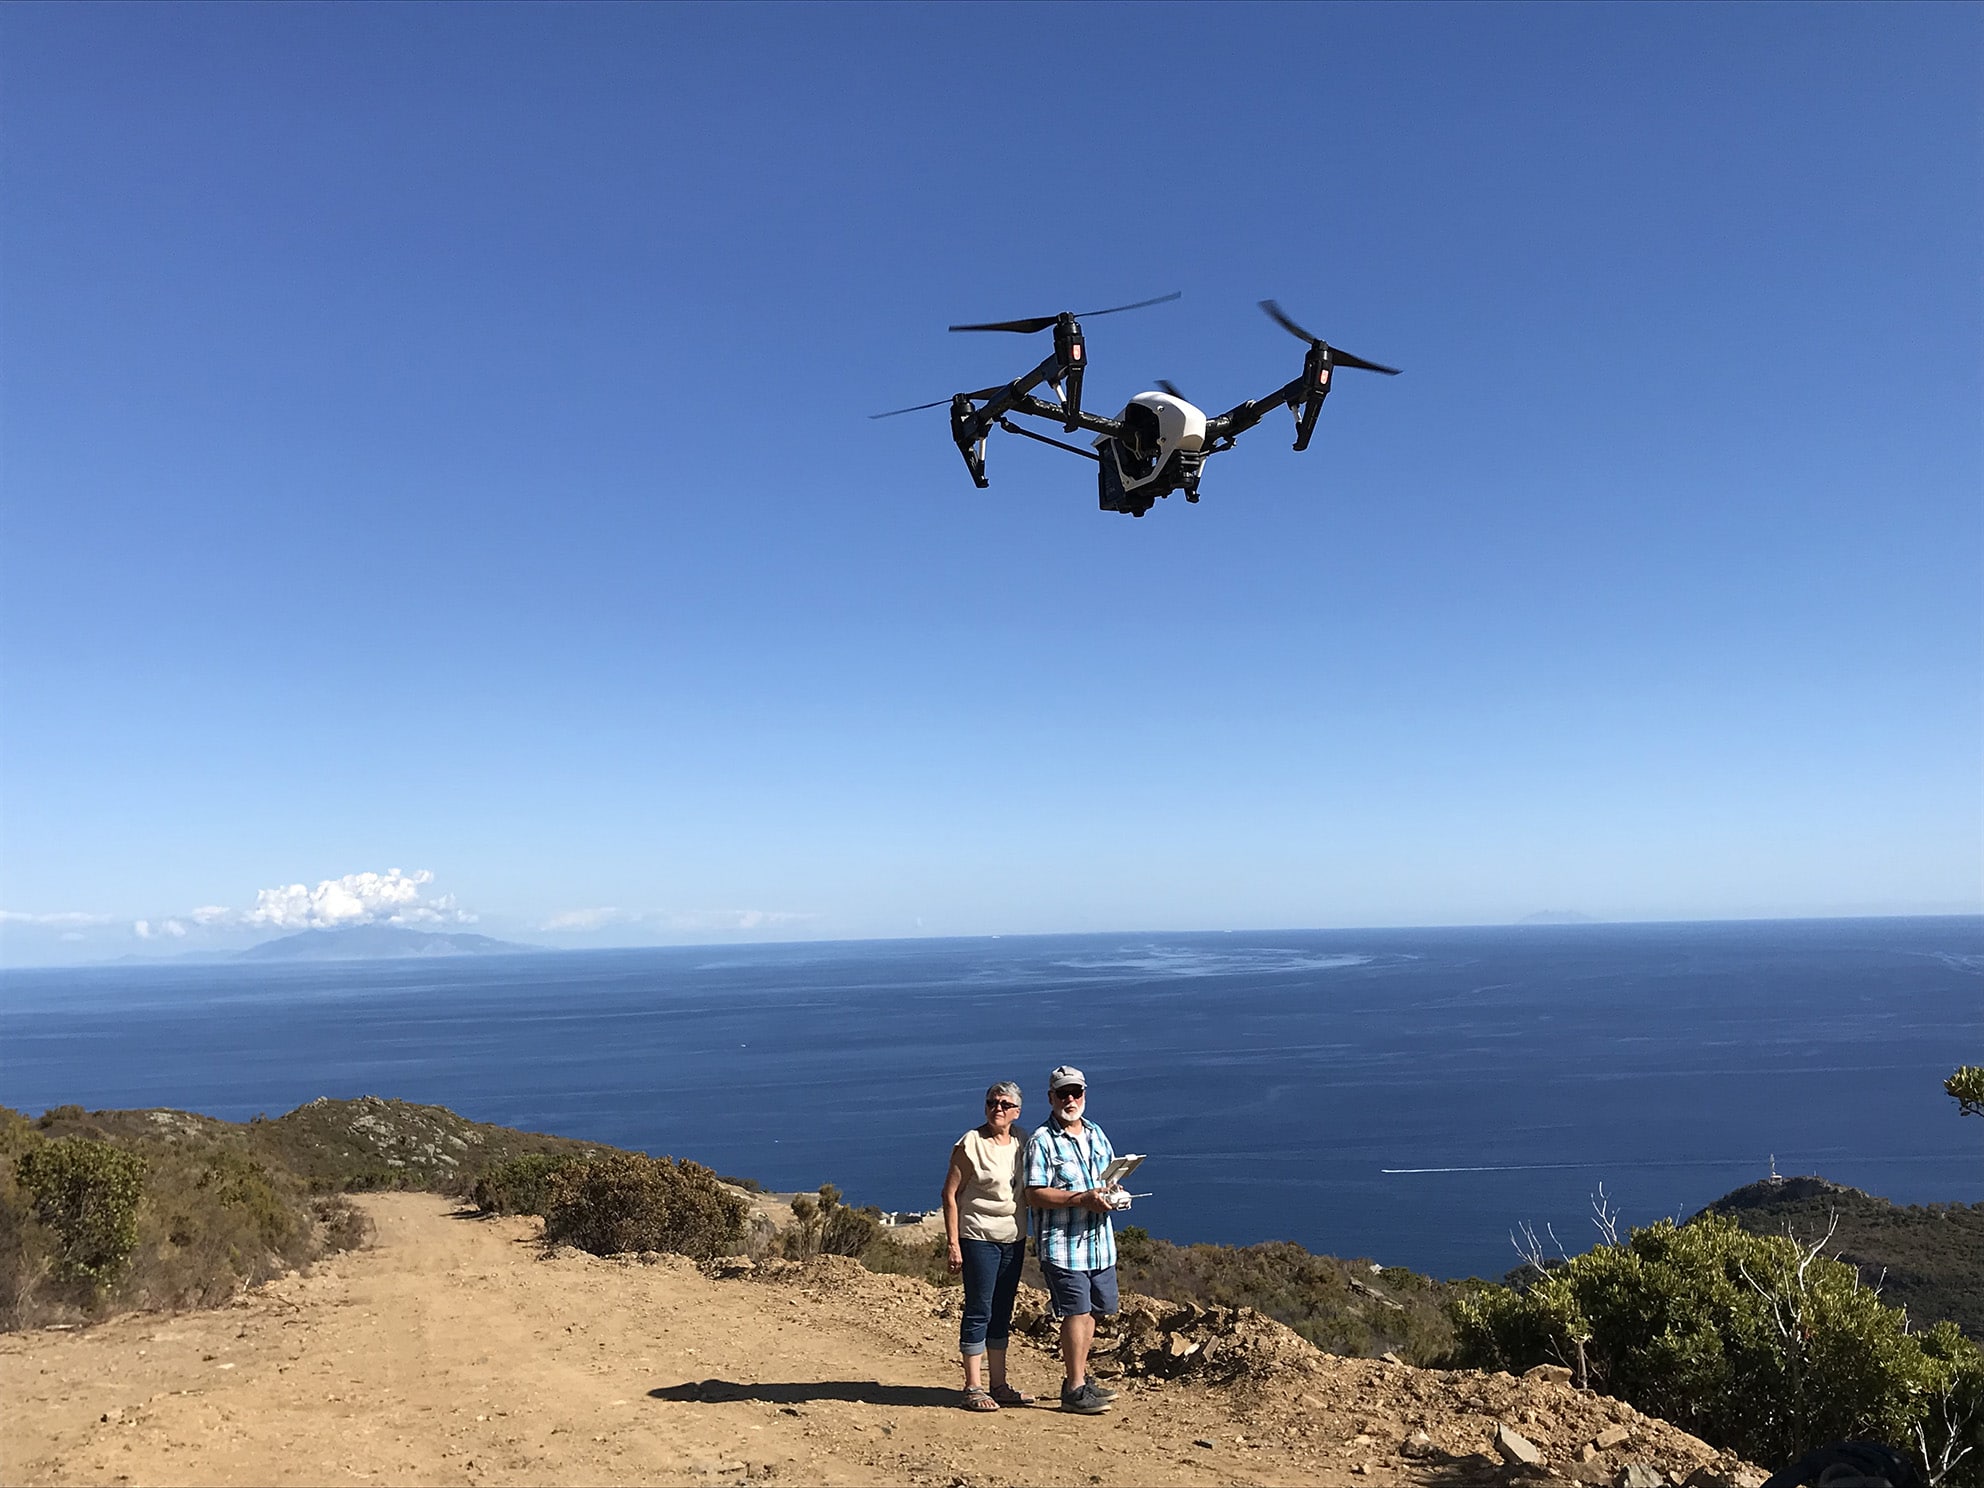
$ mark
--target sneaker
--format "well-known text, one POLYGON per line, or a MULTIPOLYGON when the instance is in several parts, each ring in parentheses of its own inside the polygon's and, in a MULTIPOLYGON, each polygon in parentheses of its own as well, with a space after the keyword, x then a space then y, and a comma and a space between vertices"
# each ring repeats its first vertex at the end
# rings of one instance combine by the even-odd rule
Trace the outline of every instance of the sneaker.
POLYGON ((1061 1408, 1067 1412, 1081 1414, 1100 1414, 1111 1409, 1111 1402, 1103 1397, 1091 1382, 1085 1383, 1071 1391, 1064 1385, 1061 1392, 1061 1408))
POLYGON ((1119 1392, 1099 1383, 1091 1376, 1085 1381, 1084 1388, 1092 1391, 1105 1402, 1114 1402, 1119 1396, 1119 1392))

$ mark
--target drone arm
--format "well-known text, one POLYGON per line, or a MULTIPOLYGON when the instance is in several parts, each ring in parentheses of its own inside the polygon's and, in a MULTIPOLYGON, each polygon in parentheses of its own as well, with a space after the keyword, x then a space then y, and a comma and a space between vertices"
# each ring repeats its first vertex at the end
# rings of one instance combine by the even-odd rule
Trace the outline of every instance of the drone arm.
POLYGON ((1303 375, 1296 378, 1275 391, 1258 399, 1249 400, 1207 421, 1206 436, 1208 445, 1223 439, 1229 443, 1258 424, 1275 408, 1295 406, 1303 401, 1310 388, 1310 378, 1306 371, 1303 375))
MULTIPOLYGON (((1028 395, 1022 395, 1011 404, 1010 411, 1045 419, 1064 420, 1064 409, 1059 405, 1028 395)), ((1122 431, 1121 421, 1078 410, 1075 427, 1106 435, 1116 435, 1122 431)))

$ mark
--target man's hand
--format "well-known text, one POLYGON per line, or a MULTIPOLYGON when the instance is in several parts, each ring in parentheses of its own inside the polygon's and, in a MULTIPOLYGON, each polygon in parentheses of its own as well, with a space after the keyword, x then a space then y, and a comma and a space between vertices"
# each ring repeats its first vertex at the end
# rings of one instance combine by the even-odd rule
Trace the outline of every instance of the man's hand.
POLYGON ((1094 1213, 1108 1214, 1113 1212, 1112 1207, 1104 1195, 1104 1190, 1092 1189, 1081 1193, 1077 1200, 1079 1207, 1094 1213))

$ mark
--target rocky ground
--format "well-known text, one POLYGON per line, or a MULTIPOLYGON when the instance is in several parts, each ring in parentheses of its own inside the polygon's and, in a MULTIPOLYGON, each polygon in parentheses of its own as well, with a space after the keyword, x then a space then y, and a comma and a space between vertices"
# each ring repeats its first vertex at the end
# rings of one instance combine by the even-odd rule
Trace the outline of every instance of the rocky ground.
MULTIPOLYGON (((602 1258, 541 1250, 536 1219, 475 1220, 432 1194, 379 1194, 361 1199, 377 1225, 377 1244, 268 1285, 215 1312, 127 1316, 94 1327, 0 1337, 0 1478, 9 1483, 414 1483, 1163 1484, 1183 1483, 1458 1484, 1581 1482, 1627 1488, 1754 1488, 1763 1475, 1673 1428, 1555 1378, 1436 1371, 1322 1355, 1282 1326, 1255 1314, 1129 1299, 1096 1364, 1123 1394, 1110 1415, 1081 1419, 1041 1406, 976 1416, 957 1409, 956 1294, 840 1260, 699 1268, 677 1256, 602 1258)), ((1058 1380, 1052 1325, 1034 1293, 1023 1297, 1011 1366, 1017 1383, 1051 1400, 1058 1380)))

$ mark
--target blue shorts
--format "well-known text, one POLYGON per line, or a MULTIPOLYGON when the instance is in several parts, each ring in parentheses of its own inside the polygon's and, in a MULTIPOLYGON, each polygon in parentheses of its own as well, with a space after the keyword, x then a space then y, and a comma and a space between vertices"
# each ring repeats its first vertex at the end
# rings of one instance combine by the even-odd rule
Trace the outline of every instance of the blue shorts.
POLYGON ((1120 1310, 1115 1266, 1095 1271, 1069 1270, 1041 1261, 1040 1269, 1049 1289, 1053 1314, 1061 1318, 1091 1314, 1113 1315, 1120 1310))

